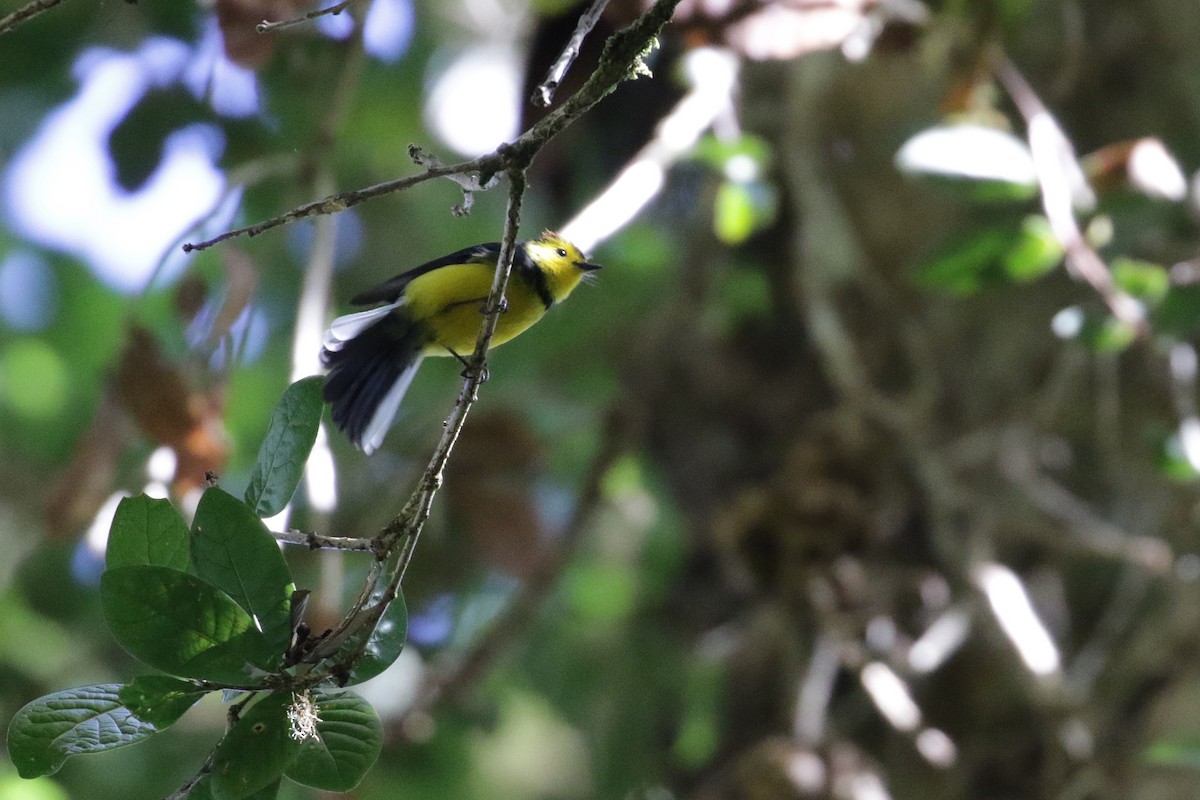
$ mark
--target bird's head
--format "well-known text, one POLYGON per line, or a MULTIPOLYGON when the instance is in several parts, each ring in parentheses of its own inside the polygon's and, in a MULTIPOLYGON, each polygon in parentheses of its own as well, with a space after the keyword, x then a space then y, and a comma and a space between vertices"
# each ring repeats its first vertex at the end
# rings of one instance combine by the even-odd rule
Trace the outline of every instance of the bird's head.
POLYGON ((599 264, 588 262, 578 248, 558 234, 547 230, 538 238, 526 243, 527 253, 533 264, 545 274, 548 287, 556 302, 564 299, 579 283, 584 276, 601 268, 599 264))

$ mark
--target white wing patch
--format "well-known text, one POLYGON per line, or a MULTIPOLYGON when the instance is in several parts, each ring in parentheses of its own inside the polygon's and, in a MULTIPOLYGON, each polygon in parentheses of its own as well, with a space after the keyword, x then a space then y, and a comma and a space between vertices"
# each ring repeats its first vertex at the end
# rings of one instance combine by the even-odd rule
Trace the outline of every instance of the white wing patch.
POLYGON ((323 347, 332 353, 341 350, 344 344, 404 303, 403 298, 393 303, 375 308, 342 316, 334 319, 323 335, 323 347))
POLYGON ((379 447, 391 426, 400 404, 412 381, 424 356, 419 356, 403 371, 376 409, 362 436, 362 449, 365 454, 369 455, 379 447))

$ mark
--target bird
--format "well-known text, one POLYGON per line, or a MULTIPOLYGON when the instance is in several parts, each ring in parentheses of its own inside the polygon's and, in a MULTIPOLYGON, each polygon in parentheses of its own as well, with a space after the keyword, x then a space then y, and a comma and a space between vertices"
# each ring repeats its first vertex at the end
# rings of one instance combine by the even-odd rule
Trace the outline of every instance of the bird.
MULTIPOLYGON (((467 367, 465 356, 474 352, 484 306, 489 296, 501 248, 497 241, 468 247, 410 269, 351 299, 351 305, 384 304, 336 318, 324 334, 321 361, 328 370, 323 387, 323 398, 331 407, 331 419, 356 447, 368 455, 378 449, 391 426, 401 402, 425 356, 454 356, 467 367)), ((557 233, 545 231, 538 238, 516 244, 505 302, 489 346, 495 347, 512 339, 539 321, 551 307, 563 301, 582 281, 601 266, 587 260, 578 248, 557 233)))

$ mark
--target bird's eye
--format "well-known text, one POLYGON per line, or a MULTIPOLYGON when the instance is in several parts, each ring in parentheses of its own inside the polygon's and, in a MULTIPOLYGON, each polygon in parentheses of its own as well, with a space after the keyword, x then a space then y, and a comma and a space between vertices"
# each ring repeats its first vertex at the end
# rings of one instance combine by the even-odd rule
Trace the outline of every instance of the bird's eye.
POLYGON ((566 258, 568 254, 566 250, 562 248, 557 248, 555 252, 558 256, 562 258, 566 258))

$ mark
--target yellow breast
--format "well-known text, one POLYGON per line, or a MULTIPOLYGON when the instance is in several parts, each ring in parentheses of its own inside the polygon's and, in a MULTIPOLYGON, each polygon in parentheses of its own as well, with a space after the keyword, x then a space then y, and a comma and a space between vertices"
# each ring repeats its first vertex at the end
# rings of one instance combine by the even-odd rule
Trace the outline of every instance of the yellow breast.
MULTIPOLYGON (((415 324, 424 324, 431 331, 431 339, 423 354, 449 356, 448 348, 464 357, 473 352, 482 320, 481 310, 489 294, 494 274, 494 265, 472 263, 443 267, 416 278, 405 288, 406 310, 415 324)), ((511 276, 506 293, 508 308, 500 317, 490 345, 497 346, 517 336, 538 321, 545 313, 545 305, 534 290, 514 272, 511 276)))

